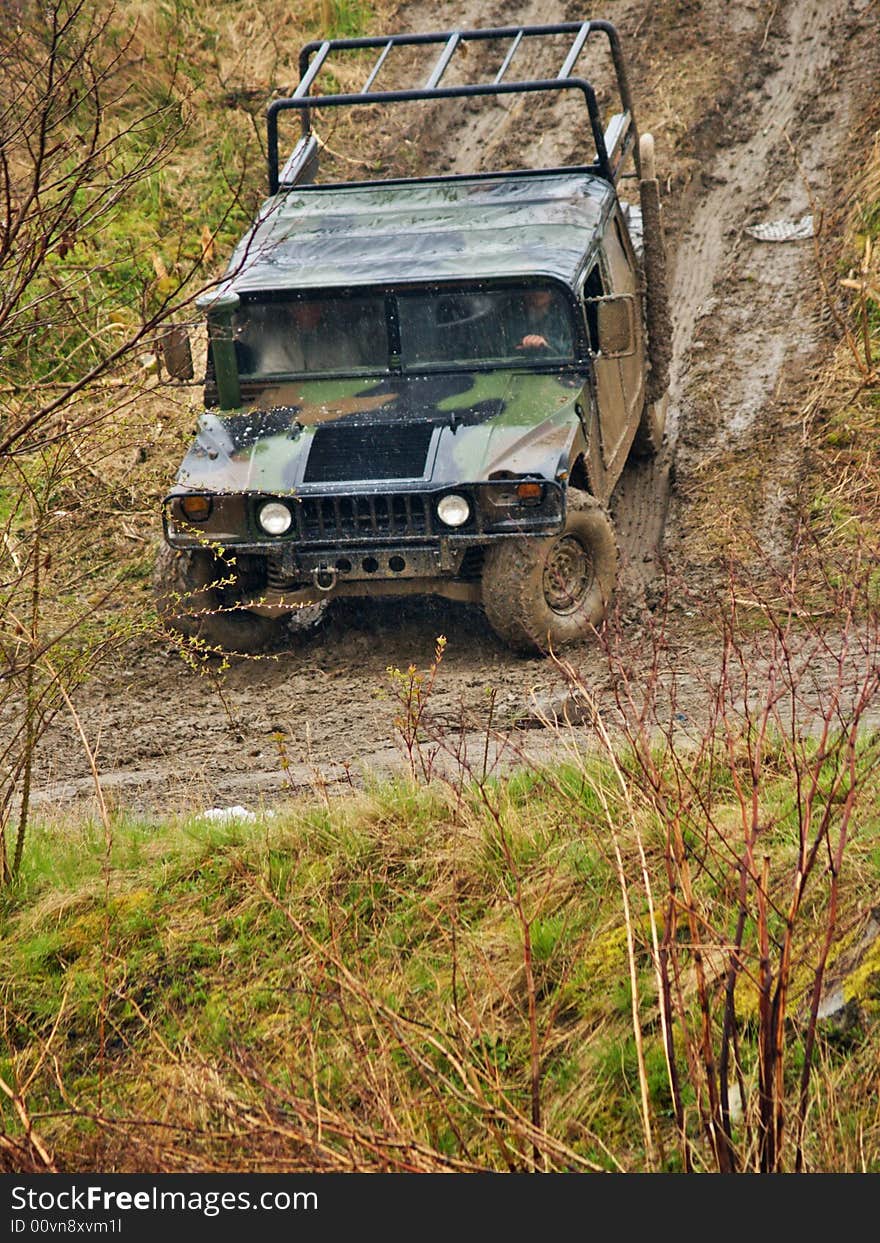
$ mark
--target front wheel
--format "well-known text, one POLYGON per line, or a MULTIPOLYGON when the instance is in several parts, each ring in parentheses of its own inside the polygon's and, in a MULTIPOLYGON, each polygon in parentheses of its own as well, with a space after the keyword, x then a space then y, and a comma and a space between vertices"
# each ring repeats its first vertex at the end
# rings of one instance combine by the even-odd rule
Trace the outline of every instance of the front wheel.
POLYGON ((251 654, 265 651, 280 644, 285 636, 284 619, 264 617, 224 603, 225 589, 236 572, 234 566, 221 561, 206 549, 178 550, 162 544, 155 559, 153 585, 157 611, 162 622, 168 629, 229 653, 251 654))
POLYGON ((566 525, 559 535, 543 539, 525 538, 505 540, 491 547, 486 556, 483 573, 483 604, 488 620, 498 635, 513 649, 524 653, 544 653, 584 639, 605 617, 616 584, 618 552, 612 523, 605 509, 590 495, 568 488, 566 525))

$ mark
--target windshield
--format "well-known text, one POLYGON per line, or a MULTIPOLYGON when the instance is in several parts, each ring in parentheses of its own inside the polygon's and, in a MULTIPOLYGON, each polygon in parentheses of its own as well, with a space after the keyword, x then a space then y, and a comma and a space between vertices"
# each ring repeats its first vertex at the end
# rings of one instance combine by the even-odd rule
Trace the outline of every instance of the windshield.
POLYGON ((239 374, 244 378, 272 375, 345 373, 362 370, 387 370, 389 353, 384 295, 368 297, 331 297, 296 300, 251 301, 243 304, 233 318, 233 331, 239 374))
POLYGON ((243 302, 232 321, 239 372, 243 379, 282 375, 375 373, 396 370, 413 372, 435 367, 574 362, 576 338, 570 305, 560 288, 536 285, 479 290, 449 289, 349 297, 337 296, 290 300, 255 300, 243 302))
POLYGON ((549 287, 530 287, 474 292, 399 294, 401 354, 404 369, 431 363, 515 362, 526 360, 573 360, 574 337, 571 313, 561 293, 549 287))

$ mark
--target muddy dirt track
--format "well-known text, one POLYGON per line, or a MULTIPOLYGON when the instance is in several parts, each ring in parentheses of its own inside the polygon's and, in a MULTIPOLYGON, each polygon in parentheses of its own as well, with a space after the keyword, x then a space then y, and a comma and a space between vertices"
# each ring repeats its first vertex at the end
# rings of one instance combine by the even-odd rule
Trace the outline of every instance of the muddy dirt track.
MULTIPOLYGON (((822 312, 812 241, 759 242, 745 233, 746 226, 821 212, 827 230, 841 210, 840 190, 867 147, 864 128, 880 66, 877 5, 864 0, 668 0, 607 4, 588 14, 613 20, 623 39, 640 130, 654 133, 663 187, 675 346, 667 451, 659 462, 626 477, 612 505, 625 560, 619 599, 621 627, 635 653, 664 594, 664 566, 673 585, 665 643, 680 668, 693 670, 681 685, 680 716, 698 715, 703 675, 711 677, 718 655, 702 616, 723 584, 714 563, 714 532, 725 514, 747 525, 769 555, 783 558, 802 457, 800 413, 807 391, 838 335, 833 320, 822 312)), ((271 659, 234 661, 225 673, 208 676, 191 671, 162 640, 140 641, 123 667, 101 672, 77 694, 77 706, 97 749, 106 792, 115 805, 175 810, 241 803, 253 808, 317 777, 337 786, 402 762, 393 719, 400 712, 386 669, 429 665, 436 635, 446 635, 447 648, 431 703, 433 715, 454 737, 458 723, 471 727, 472 760, 479 765, 491 702, 493 723, 502 725, 553 703, 563 688, 554 663, 510 654, 475 607, 412 601, 335 606, 318 630, 271 659)), ((402 4, 392 24, 398 29, 438 29, 583 19, 580 5, 469 2, 436 5, 402 4)), ((92 795, 88 765, 67 723, 58 721, 40 749, 40 799, 65 802, 92 795)), ((498 153, 525 139, 523 116, 512 115, 489 136, 479 115, 467 113, 462 124, 443 133, 448 165, 463 162, 491 142, 498 153)), ((601 701, 612 685, 607 663, 595 646, 585 645, 567 656, 601 701)), ((566 742, 551 730, 514 730, 502 752, 511 760, 523 743, 536 752, 566 742)), ((423 137, 441 155, 435 129, 423 137)), ((551 138, 566 156, 564 138, 551 138)))

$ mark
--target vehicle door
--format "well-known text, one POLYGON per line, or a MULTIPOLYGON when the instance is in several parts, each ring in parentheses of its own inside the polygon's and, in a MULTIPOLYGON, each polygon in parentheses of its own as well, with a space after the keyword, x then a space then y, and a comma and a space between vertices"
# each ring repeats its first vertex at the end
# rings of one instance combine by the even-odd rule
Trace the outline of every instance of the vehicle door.
MULTIPOLYGON (((603 353, 599 325, 599 305, 608 295, 609 282, 604 270, 604 262, 597 262, 588 272, 581 289, 581 300, 592 364, 595 404, 595 424, 592 433, 592 450, 593 466, 607 476, 613 473, 614 463, 624 450, 629 419, 618 358, 603 353)), ((594 490, 598 484, 598 478, 594 483, 594 490)))
POLYGON ((622 465, 640 418, 644 399, 644 346, 638 277, 631 250, 624 238, 619 213, 615 212, 609 221, 599 261, 586 275, 582 293, 595 375, 603 465, 612 474, 622 465), (631 338, 624 349, 611 349, 602 340, 597 300, 619 297, 629 299, 631 338))

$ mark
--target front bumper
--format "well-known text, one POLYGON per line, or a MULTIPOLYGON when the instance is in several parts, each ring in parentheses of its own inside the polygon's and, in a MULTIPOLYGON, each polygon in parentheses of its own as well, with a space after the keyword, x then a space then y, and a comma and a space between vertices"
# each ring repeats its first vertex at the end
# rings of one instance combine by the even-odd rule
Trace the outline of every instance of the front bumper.
POLYGON ((210 494, 211 510, 204 522, 187 519, 180 502, 191 493, 182 490, 167 497, 162 509, 167 543, 180 549, 212 546, 233 547, 247 553, 282 558, 288 573, 294 574, 298 563, 310 568, 316 556, 359 555, 403 546, 414 551, 418 545, 440 557, 443 571, 453 568, 448 549, 464 549, 514 535, 550 535, 562 529, 565 513, 564 490, 559 482, 540 480, 542 495, 539 501, 519 502, 514 488, 523 480, 515 479, 421 491, 302 493, 291 496, 272 496, 259 493, 210 494), (283 536, 269 537, 259 528, 256 518, 257 508, 267 500, 277 500, 289 506, 293 524, 283 536), (463 526, 451 529, 438 518, 437 503, 451 491, 468 497, 472 514, 463 526))

